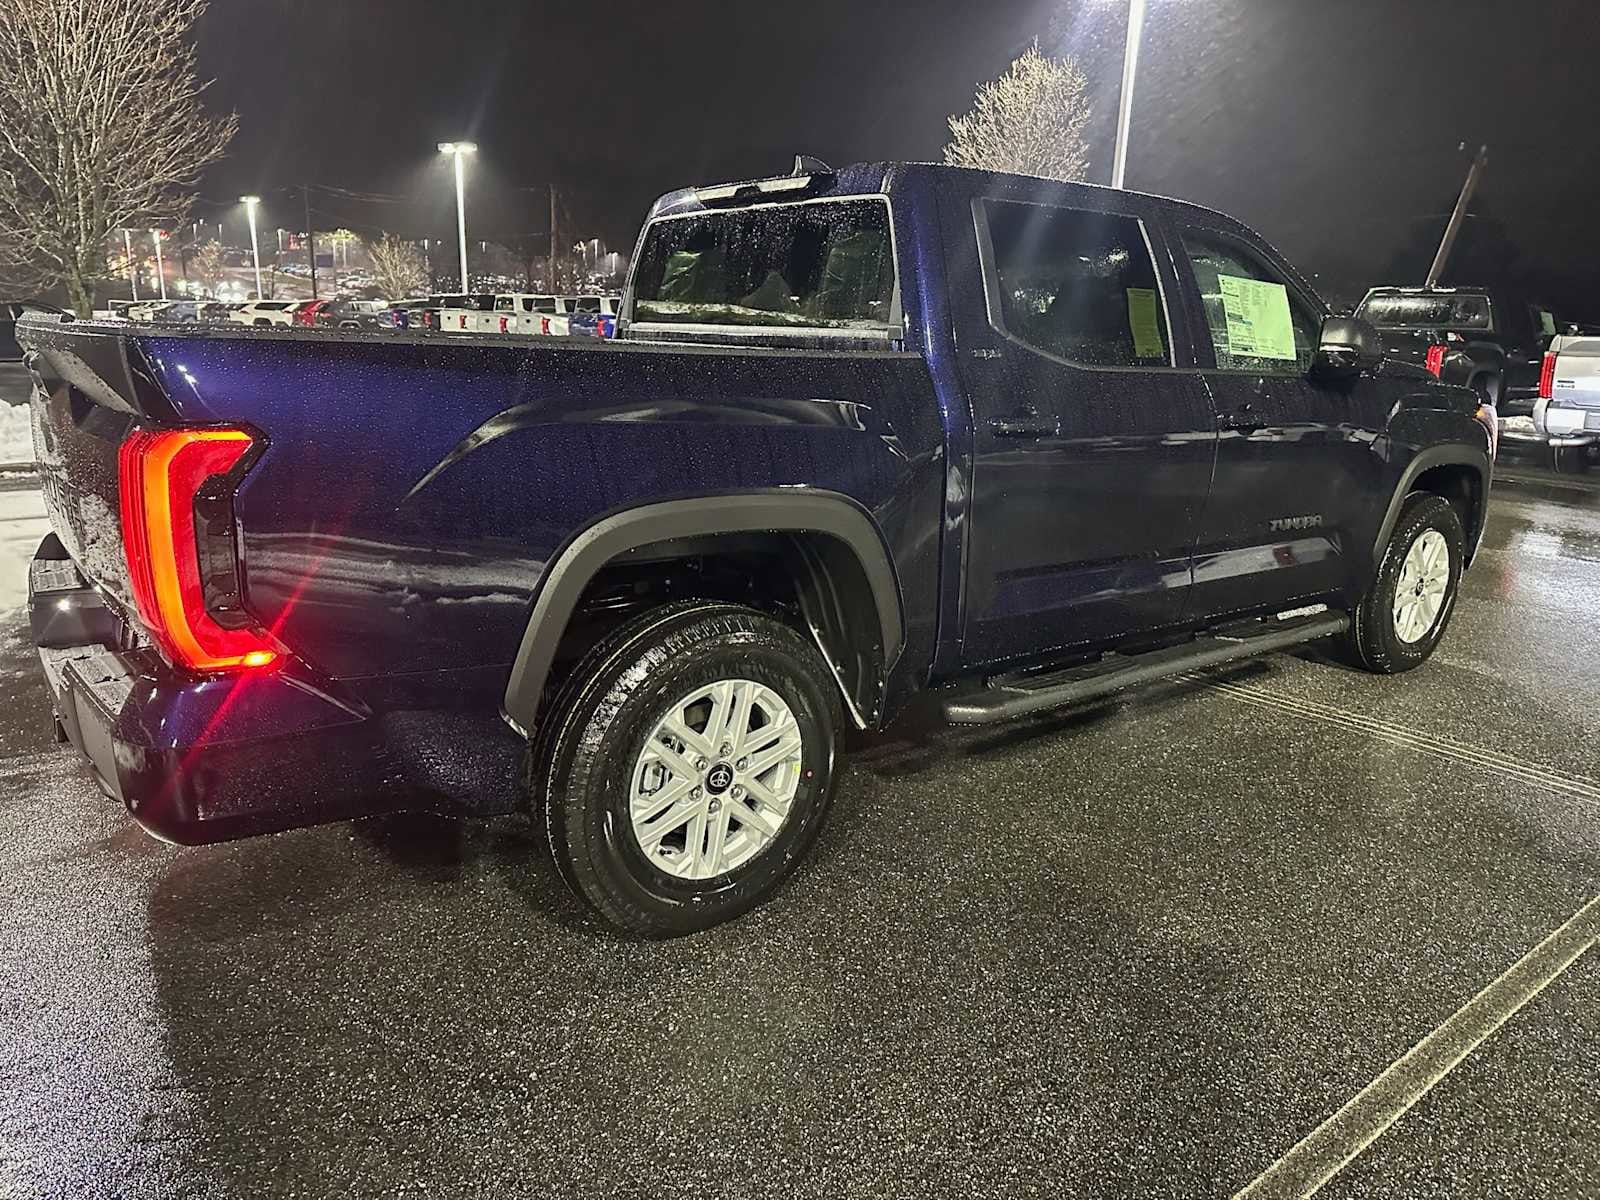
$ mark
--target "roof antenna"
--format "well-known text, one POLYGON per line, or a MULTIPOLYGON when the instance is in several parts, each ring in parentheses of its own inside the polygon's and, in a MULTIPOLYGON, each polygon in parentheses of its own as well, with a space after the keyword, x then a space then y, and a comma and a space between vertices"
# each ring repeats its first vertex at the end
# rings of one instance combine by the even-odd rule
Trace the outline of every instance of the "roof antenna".
POLYGON ((833 169, 827 164, 818 158, 802 154, 796 154, 794 162, 794 167, 790 175, 799 176, 818 174, 834 174, 833 169))

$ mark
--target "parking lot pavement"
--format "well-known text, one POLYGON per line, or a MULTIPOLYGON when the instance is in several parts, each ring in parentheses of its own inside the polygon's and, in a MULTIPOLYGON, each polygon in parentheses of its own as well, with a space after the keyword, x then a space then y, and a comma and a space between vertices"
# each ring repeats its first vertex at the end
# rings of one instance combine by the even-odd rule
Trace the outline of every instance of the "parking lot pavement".
MULTIPOLYGON (((1592 491, 1505 485, 1445 646, 1425 670, 1394 680, 1357 675, 1310 652, 1165 684, 1115 704, 1000 731, 945 731, 910 720, 851 755, 833 817, 811 861, 770 905, 731 926, 669 944, 622 942, 588 920, 546 868, 529 825, 395 817, 186 851, 153 843, 99 798, 70 757, 49 746, 45 704, 15 615, 0 636, 0 1195, 495 1195, 718 1196, 1227 1195, 1242 1188, 1600 892, 1600 765, 1595 716, 1600 500, 1592 491)), ((1600 1186, 1600 962, 1591 951, 1518 1012, 1324 1189, 1334 1196, 1593 1195, 1600 1186)))

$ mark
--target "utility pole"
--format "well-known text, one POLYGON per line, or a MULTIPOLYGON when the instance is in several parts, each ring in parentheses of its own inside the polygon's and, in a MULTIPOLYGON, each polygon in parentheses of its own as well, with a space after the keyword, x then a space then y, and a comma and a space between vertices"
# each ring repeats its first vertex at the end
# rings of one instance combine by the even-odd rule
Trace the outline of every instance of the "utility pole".
POLYGON ((1438 250, 1424 284, 1427 289, 1437 285, 1452 251, 1472 198, 1488 161, 1488 145, 1481 145, 1470 167, 1456 206, 1449 220, 1438 250))
POLYGON ((124 228, 125 253, 130 277, 131 297, 133 301, 139 301, 138 282, 138 272, 133 260, 131 234, 130 229, 124 228))
POLYGON ((556 277, 557 247, 557 199, 555 186, 552 182, 549 186, 550 204, 550 235, 548 259, 548 289, 553 294, 559 292, 556 277))
POLYGON ((305 234, 311 285, 314 299, 318 299, 318 288, 316 272, 316 263, 311 216, 309 205, 309 185, 302 185, 305 220, 305 234))
POLYGON ((1132 108, 1144 17, 1145 0, 1130 0, 1123 60, 1123 72, 1119 99, 1118 120, 1115 143, 1111 187, 1121 190, 1125 185, 1125 176, 1131 125, 1132 108))

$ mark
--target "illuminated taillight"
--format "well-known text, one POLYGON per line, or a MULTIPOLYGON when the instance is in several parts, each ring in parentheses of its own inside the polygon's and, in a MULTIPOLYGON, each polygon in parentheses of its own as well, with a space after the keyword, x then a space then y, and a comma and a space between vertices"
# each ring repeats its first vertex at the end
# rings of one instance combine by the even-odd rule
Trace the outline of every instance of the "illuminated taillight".
POLYGON ((505 334, 509 332, 509 318, 502 316, 499 319, 499 332, 505 334))
POLYGON ((1554 352, 1547 352, 1544 356, 1540 375, 1539 388, 1539 398, 1548 400, 1553 398, 1553 387, 1557 356, 1554 352))
POLYGON ((1426 369, 1436 377, 1440 376, 1446 351, 1445 344, 1435 344, 1427 348, 1425 361, 1426 369))
POLYGON ((119 454, 120 509, 124 548, 134 600, 144 624, 174 664, 202 673, 271 667, 280 655, 255 626, 224 627, 207 607, 206 592, 226 570, 232 580, 225 587, 237 590, 237 567, 229 528, 219 568, 216 531, 197 521, 197 507, 213 503, 206 485, 230 472, 251 447, 253 438, 243 430, 210 428, 135 432, 122 444, 119 454), (200 546, 206 542, 206 563, 202 567, 200 546))

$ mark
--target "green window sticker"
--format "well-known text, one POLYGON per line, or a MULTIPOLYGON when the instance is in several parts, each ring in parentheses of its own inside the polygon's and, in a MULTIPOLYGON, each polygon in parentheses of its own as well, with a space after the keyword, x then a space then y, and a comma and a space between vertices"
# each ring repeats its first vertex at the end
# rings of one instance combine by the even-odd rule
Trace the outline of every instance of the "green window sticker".
POLYGON ((1553 314, 1547 310, 1540 310, 1540 320, 1542 332, 1545 336, 1555 336, 1557 332, 1556 322, 1553 314))
POLYGON ((1280 284, 1220 274, 1217 277, 1226 319, 1228 345, 1231 356, 1293 361, 1297 359, 1291 315, 1286 286, 1280 284))
POLYGON ((1135 358, 1165 360, 1166 353, 1161 335, 1156 293, 1153 289, 1127 288, 1126 292, 1130 327, 1134 344, 1135 358))

